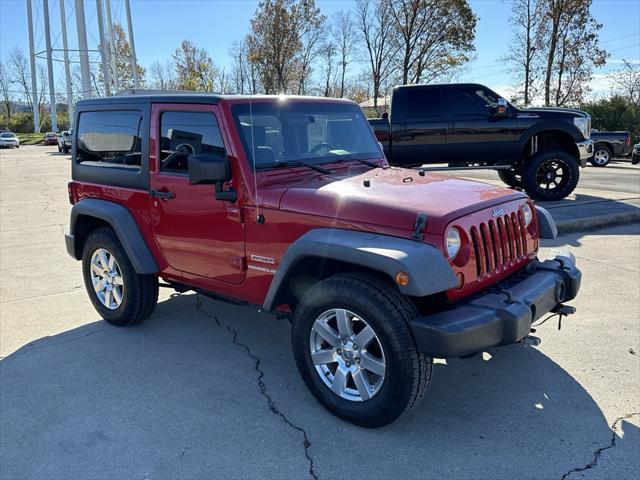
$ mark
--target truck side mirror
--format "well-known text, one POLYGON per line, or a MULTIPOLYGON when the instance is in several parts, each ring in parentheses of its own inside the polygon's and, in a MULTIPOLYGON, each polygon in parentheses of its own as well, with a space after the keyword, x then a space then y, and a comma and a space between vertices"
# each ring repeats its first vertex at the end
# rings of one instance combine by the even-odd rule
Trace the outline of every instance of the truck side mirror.
POLYGON ((188 156, 188 168, 189 182, 192 184, 215 184, 215 199, 233 202, 237 199, 236 191, 232 189, 225 191, 223 188, 223 183, 231 179, 231 174, 229 162, 224 152, 217 153, 192 154, 188 156))
POLYGON ((503 98, 498 98, 495 111, 494 116, 499 117, 505 117, 507 114, 508 109, 508 105, 507 101, 503 98))

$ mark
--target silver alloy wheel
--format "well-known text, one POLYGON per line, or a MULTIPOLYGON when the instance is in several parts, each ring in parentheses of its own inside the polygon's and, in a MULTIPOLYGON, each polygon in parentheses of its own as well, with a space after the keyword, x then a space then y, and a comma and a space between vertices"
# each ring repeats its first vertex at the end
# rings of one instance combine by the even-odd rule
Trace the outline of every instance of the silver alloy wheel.
POLYGON ((98 248, 92 255, 90 265, 90 273, 93 287, 96 294, 101 303, 106 307, 112 310, 117 309, 122 303, 124 292, 124 283, 120 268, 114 256, 107 250, 103 248, 98 248))
POLYGON ((344 309, 331 309, 321 314, 315 321, 310 334, 310 352, 316 371, 324 383, 337 395, 344 399, 357 402, 371 399, 379 392, 384 382, 386 367, 385 357, 381 342, 372 328, 364 319, 352 312, 344 309))
POLYGON ((608 163, 610 159, 610 155, 608 150, 604 149, 600 149, 595 152, 594 157, 594 161, 599 165, 604 165, 608 163))

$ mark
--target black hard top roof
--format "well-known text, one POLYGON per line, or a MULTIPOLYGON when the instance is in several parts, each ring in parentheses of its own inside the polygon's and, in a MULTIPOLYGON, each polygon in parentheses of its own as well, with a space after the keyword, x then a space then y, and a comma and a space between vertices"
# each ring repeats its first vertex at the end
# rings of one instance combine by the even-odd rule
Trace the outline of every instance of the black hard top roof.
POLYGON ((207 93, 197 93, 193 92, 187 93, 168 93, 154 93, 132 94, 117 95, 108 97, 101 97, 84 99, 77 102, 78 106, 114 104, 166 103, 180 103, 217 104, 222 95, 207 93))

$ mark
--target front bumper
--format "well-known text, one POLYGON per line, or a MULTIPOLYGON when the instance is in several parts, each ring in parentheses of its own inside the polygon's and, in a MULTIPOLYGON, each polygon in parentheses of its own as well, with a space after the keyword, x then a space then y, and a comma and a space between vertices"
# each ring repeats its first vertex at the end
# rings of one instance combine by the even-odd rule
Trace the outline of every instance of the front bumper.
POLYGON ((586 163, 589 158, 593 155, 594 151, 593 141, 591 139, 587 139, 587 140, 576 142, 576 146, 578 150, 579 154, 579 158, 582 167, 586 167, 586 163))
POLYGON ((499 284, 489 292, 451 309, 413 320, 410 325, 419 350, 429 357, 446 358, 457 357, 479 352, 491 347, 516 343, 528 335, 533 322, 552 310, 559 304, 575 298, 580 287, 582 273, 576 268, 573 254, 564 253, 544 262, 535 261, 513 277, 499 284))

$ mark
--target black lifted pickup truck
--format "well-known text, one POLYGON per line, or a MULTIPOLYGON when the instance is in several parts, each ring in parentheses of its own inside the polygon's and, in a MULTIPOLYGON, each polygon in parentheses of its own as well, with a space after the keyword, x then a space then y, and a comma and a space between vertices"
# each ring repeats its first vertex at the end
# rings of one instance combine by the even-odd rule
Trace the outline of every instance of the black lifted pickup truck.
POLYGON ((448 84, 444 85, 421 85, 397 87, 393 90, 389 117, 369 120, 390 164, 406 167, 414 167, 435 163, 447 163, 454 167, 488 167, 498 169, 498 175, 507 185, 524 189, 533 199, 550 201, 564 198, 575 189, 579 178, 579 166, 586 166, 586 162, 593 154, 593 145, 590 139, 591 118, 587 113, 577 110, 558 108, 519 109, 485 86, 474 84, 448 84))

